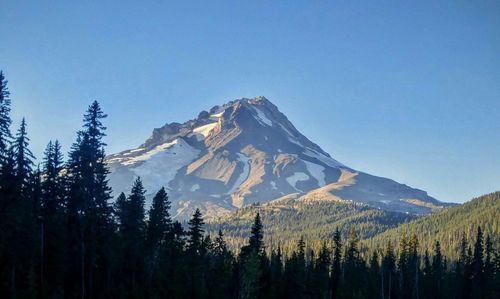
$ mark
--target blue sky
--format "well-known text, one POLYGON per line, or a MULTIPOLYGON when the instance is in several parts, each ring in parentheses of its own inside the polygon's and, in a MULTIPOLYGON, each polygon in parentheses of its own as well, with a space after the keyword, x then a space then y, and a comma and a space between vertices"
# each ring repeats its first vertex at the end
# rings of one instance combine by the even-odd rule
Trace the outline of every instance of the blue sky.
POLYGON ((0 67, 8 77, 13 105, 13 117, 17 126, 22 116, 26 116, 34 153, 39 157, 48 140, 59 138, 66 151, 74 139, 84 111, 92 99, 98 99, 108 114, 108 153, 137 146, 149 136, 153 128, 168 122, 190 120, 200 111, 236 98, 264 95, 279 107, 302 133, 321 146, 336 159, 354 168, 385 177, 428 191, 430 195, 442 200, 461 202, 475 196, 500 189, 500 1, 391 1, 272 1, 90 1, 69 5, 67 1, 0 1, 0 67))

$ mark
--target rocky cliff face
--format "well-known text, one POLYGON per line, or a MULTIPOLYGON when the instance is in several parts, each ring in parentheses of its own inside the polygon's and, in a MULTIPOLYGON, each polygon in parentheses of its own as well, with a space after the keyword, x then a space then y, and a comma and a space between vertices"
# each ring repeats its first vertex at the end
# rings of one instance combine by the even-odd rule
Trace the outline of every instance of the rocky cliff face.
POLYGON ((167 188, 172 204, 174 216, 181 219, 190 216, 195 208, 200 208, 207 217, 215 217, 255 202, 263 203, 279 199, 350 201, 365 203, 381 209, 419 214, 425 214, 444 205, 420 190, 403 185, 389 179, 374 176, 354 170, 338 162, 314 143, 301 134, 278 108, 263 96, 251 99, 239 99, 200 113, 198 117, 182 124, 172 123, 153 130, 152 136, 140 147, 108 156, 107 161, 111 171, 110 182, 116 196, 120 192, 128 192, 135 177, 140 175, 147 190, 149 199, 162 185, 167 188))

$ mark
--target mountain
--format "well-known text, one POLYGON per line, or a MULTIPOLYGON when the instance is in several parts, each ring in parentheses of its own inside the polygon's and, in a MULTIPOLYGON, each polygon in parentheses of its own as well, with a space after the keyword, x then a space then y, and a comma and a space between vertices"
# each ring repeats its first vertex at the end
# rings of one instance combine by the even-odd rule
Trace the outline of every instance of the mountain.
POLYGON ((263 203, 278 199, 292 199, 306 201, 360 202, 379 209, 420 215, 444 208, 445 204, 431 197, 424 191, 412 188, 387 178, 377 177, 351 168, 335 160, 317 145, 300 133, 280 110, 263 96, 251 99, 243 98, 200 112, 196 118, 183 123, 168 123, 162 127, 154 129, 152 135, 139 147, 111 155, 106 159, 110 169, 110 182, 115 194, 129 191, 134 177, 141 176, 150 198, 162 186, 167 187, 175 217, 183 219, 192 214, 195 208, 200 208, 206 217, 213 218, 253 203, 263 203))
POLYGON ((443 249, 443 253, 450 258, 456 258, 459 251, 458 247, 463 233, 465 233, 469 242, 474 242, 477 232, 478 225, 482 227, 484 236, 490 235, 495 248, 499 248, 500 242, 500 191, 478 197, 459 206, 453 207, 431 215, 424 216, 374 236, 365 242, 372 248, 383 248, 388 241, 397 242, 401 235, 415 233, 419 238, 420 247, 431 252, 436 240, 440 242, 443 249))

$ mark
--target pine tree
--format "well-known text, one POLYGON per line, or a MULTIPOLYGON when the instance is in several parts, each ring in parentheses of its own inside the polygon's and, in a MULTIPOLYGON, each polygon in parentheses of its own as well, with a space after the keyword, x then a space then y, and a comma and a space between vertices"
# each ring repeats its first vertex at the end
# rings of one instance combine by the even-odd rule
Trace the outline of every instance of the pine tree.
POLYGON ((257 213, 254 220, 253 224, 251 228, 251 235, 249 241, 249 248, 250 250, 260 254, 264 249, 263 242, 263 226, 260 218, 260 214, 258 213, 257 213))
POLYGON ((482 297, 484 280, 483 274, 484 270, 484 254, 483 235, 482 230, 479 225, 477 231, 476 241, 474 245, 474 249, 472 261, 472 274, 473 296, 477 298, 482 297))
POLYGON ((63 176, 61 174, 63 166, 63 159, 59 142, 55 141, 48 144, 44 154, 41 188, 41 210, 39 216, 43 238, 42 247, 43 257, 42 266, 46 279, 49 293, 53 293, 58 289, 63 289, 63 282, 64 261, 60 258, 65 255, 65 249, 61 240, 65 240, 66 232, 64 202, 65 193, 63 176))
POLYGON ((281 251, 281 247, 279 244, 277 250, 272 250, 271 254, 270 265, 271 270, 270 277, 270 288, 271 286, 270 295, 271 298, 280 298, 284 296, 284 292, 283 288, 284 284, 283 277, 283 256, 281 251))
MULTIPOLYGON (((6 80, 4 74, 0 69, 0 165, 4 164, 11 138, 10 126, 12 122, 10 116, 10 108, 11 102, 10 97, 10 93, 7 86, 8 81, 6 80)), ((2 168, 0 166, 0 171, 2 168)))
POLYGON ((333 260, 331 274, 331 299, 339 298, 339 288, 341 284, 341 275, 342 271, 341 266, 341 259, 342 245, 340 232, 337 227, 334 233, 333 238, 334 247, 333 256, 333 260))
POLYGON ((494 293, 493 291, 495 286, 494 283, 495 266, 493 260, 494 251, 492 242, 489 233, 486 238, 485 245, 485 249, 484 272, 484 289, 486 297, 494 298, 494 293))
POLYGON ((287 297, 300 298, 304 298, 306 294, 306 272, 305 249, 305 244, 302 236, 297 243, 296 251, 292 255, 289 262, 286 265, 285 271, 287 275, 286 284, 287 282, 286 288, 288 293, 287 297))
POLYGON ((367 293, 369 298, 380 298, 381 293, 380 288, 381 281, 380 280, 380 274, 379 255, 377 251, 378 250, 374 250, 370 258, 369 265, 369 284, 367 288, 368 289, 367 293))
POLYGON ((344 259, 344 263, 343 267, 344 271, 344 292, 346 296, 355 298, 360 297, 364 297, 363 291, 363 287, 365 283, 363 279, 364 265, 361 260, 359 248, 359 240, 358 235, 355 229, 353 228, 350 233, 350 237, 347 244, 346 253, 344 259))
POLYGON ((331 259, 330 255, 331 253, 327 246, 326 242, 324 242, 319 253, 313 269, 313 297, 318 298, 328 298, 329 292, 329 275, 330 269, 331 259))
POLYGON ((433 298, 441 298, 442 296, 444 269, 444 262, 443 257, 441 253, 441 246, 439 241, 436 241, 434 247, 434 255, 432 261, 432 272, 433 288, 432 290, 433 298))
POLYGON ((462 233, 460 242, 459 247, 459 257, 456 262, 455 273, 456 278, 455 279, 457 287, 457 298, 468 298, 470 295, 470 280, 471 270, 470 257, 468 254, 468 244, 465 233, 462 233))
POLYGON ((234 296, 233 287, 233 257, 227 247, 222 231, 219 229, 218 234, 213 243, 213 246, 211 251, 212 263, 210 267, 211 280, 217 282, 208 284, 210 298, 231 298, 234 296))
POLYGON ((43 208, 43 217, 47 219, 55 216, 55 214, 63 208, 64 192, 63 177, 60 175, 63 168, 63 158, 60 145, 58 141, 54 142, 50 141, 45 151, 45 155, 43 161, 43 183, 42 181, 43 198, 42 202, 43 208))
POLYGON ((107 129, 103 126, 102 121, 106 116, 102 111, 98 102, 94 101, 89 107, 84 116, 83 129, 78 133, 76 142, 72 146, 67 166, 68 186, 69 193, 66 204, 68 214, 69 246, 69 261, 70 272, 67 276, 66 293, 78 293, 83 298, 94 297, 98 295, 111 295, 100 292, 110 283, 110 269, 109 265, 112 258, 111 252, 106 250, 105 244, 112 241, 114 226, 111 207, 109 203, 111 192, 107 179, 108 169, 105 162, 105 155, 103 138, 107 135, 103 132, 107 129))
POLYGON ((193 286, 188 290, 190 298, 202 298, 206 295, 205 274, 206 269, 203 258, 204 259, 206 251, 206 243, 203 238, 204 230, 203 231, 204 222, 200 211, 198 207, 188 223, 189 227, 187 234, 188 236, 187 249, 189 268, 190 285, 193 286))
POLYGON ((382 284, 383 288, 382 290, 383 298, 394 298, 396 293, 394 285, 395 279, 394 279, 396 267, 396 259, 392 242, 387 242, 387 243, 384 255, 382 262, 382 284))
POLYGON ((147 251, 149 256, 148 261, 148 288, 151 293, 155 293, 160 286, 153 286, 154 281, 158 281, 160 262, 161 259, 160 254, 164 251, 164 247, 172 245, 169 238, 168 238, 171 234, 172 221, 169 213, 170 205, 167 194, 163 186, 154 196, 152 204, 148 213, 149 217, 147 224, 146 235, 146 243, 147 251))
POLYGON ((23 118, 19 129, 16 135, 14 140, 13 147, 15 155, 16 165, 16 173, 18 184, 18 189, 19 187, 22 193, 27 188, 29 177, 33 169, 34 164, 33 160, 35 159, 32 153, 29 148, 29 139, 27 135, 27 127, 25 119, 23 118))
POLYGON ((122 292, 121 296, 144 297, 144 287, 145 266, 144 257, 145 227, 145 213, 144 209, 145 195, 145 190, 139 177, 133 183, 131 192, 127 199, 122 193, 117 200, 117 214, 119 218, 119 232, 121 247, 121 257, 122 273, 127 273, 120 278, 122 292))
POLYGON ((165 238, 172 224, 172 221, 169 213, 170 205, 167 194, 163 186, 156 194, 153 198, 152 204, 150 209, 148 213, 149 217, 147 228, 147 242, 149 247, 154 249, 158 247, 161 243, 165 241, 165 238))
POLYGON ((264 253, 263 234, 263 226, 258 212, 254 219, 249 240, 248 245, 242 247, 239 259, 240 275, 239 279, 240 283, 240 298, 253 298, 258 297, 262 288, 262 277, 264 273, 264 267, 266 262, 264 253))
POLYGON ((406 298, 410 298, 411 293, 411 289, 409 287, 408 283, 409 275, 408 270, 409 248, 407 240, 406 233, 403 233, 400 239, 399 248, 398 271, 399 275, 398 279, 399 285, 399 292, 402 297, 406 298))
POLYGON ((407 266, 408 268, 407 284, 408 290, 408 294, 411 294, 411 298, 419 298, 419 289, 420 263, 420 259, 418 253, 419 246, 419 242, 416 234, 413 233, 409 242, 407 266))
POLYGON ((188 223, 189 229, 187 233, 188 237, 188 249, 191 253, 191 254, 196 256, 200 254, 203 239, 203 235, 204 231, 203 228, 204 222, 200 211, 197 207, 192 217, 188 223))

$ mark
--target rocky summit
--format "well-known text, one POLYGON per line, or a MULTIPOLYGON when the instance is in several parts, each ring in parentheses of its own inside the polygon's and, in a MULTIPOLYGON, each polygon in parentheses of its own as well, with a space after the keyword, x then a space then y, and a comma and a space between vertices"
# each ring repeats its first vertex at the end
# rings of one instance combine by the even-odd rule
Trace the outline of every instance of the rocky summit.
POLYGON ((264 96, 251 99, 245 98, 235 100, 199 113, 197 117, 184 123, 169 123, 153 130, 152 135, 139 147, 108 156, 107 160, 110 170, 110 182, 115 196, 122 192, 128 193, 134 179, 138 176, 142 178, 149 199, 163 186, 167 189, 175 217, 179 219, 188 218, 197 207, 208 217, 216 217, 253 203, 264 203, 272 201, 348 201, 362 204, 385 210, 421 215, 443 208, 445 204, 430 196, 424 191, 407 186, 390 179, 374 176, 351 168, 339 162, 299 132, 283 113, 264 96))

